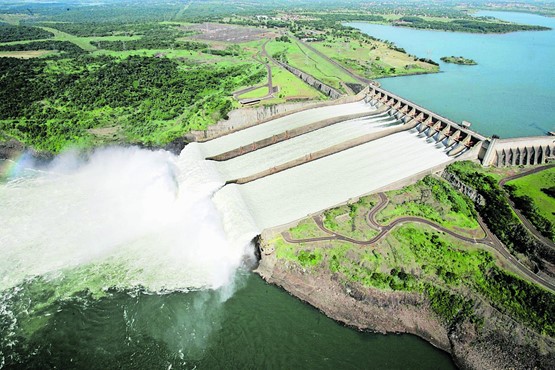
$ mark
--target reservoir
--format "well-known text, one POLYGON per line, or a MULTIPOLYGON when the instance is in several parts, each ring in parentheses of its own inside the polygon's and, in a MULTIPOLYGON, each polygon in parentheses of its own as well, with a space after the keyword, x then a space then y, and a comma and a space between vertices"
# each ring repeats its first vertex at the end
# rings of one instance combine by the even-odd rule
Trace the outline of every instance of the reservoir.
POLYGON ((392 41, 410 54, 434 60, 440 64, 441 73, 381 79, 380 82, 384 88, 431 110, 459 122, 465 120, 473 123, 471 128, 486 136, 497 135, 503 138, 511 137, 543 135, 555 129, 555 74, 553 67, 555 56, 555 19, 523 13, 480 11, 475 16, 490 16, 518 23, 546 26, 552 28, 548 31, 516 32, 505 34, 478 34, 432 31, 363 23, 348 23, 349 26, 355 27, 376 38, 392 41), (474 59, 479 65, 469 66, 444 63, 439 58, 451 55, 474 59))

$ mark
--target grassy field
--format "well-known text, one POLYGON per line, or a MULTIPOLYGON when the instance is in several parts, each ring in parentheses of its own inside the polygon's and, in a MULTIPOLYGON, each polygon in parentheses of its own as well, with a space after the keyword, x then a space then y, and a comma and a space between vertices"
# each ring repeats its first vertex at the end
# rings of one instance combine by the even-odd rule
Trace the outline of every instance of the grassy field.
POLYGON ((289 98, 302 98, 323 100, 327 98, 317 90, 308 85, 289 72, 277 66, 272 66, 272 73, 273 85, 279 87, 279 91, 276 95, 276 98, 264 101, 264 104, 276 104, 285 102, 289 98))
POLYGON ((320 229, 312 218, 308 218, 301 221, 294 227, 289 230, 292 237, 296 239, 300 239, 325 236, 328 235, 324 231, 320 229))
POLYGON ((390 201, 386 207, 376 215, 376 220, 382 224, 388 224, 398 218, 406 216, 415 216, 425 218, 435 222, 444 227, 467 236, 480 238, 485 236, 479 227, 476 216, 473 212, 473 206, 465 197, 448 185, 444 181, 433 178, 428 178, 415 184, 399 190, 387 192, 387 195, 390 201))
POLYGON ((555 167, 547 170, 520 178, 506 183, 508 184, 516 186, 516 195, 521 196, 526 195, 532 198, 534 204, 541 215, 547 219, 553 224, 555 224, 555 198, 541 190, 555 186, 555 167))
POLYGON ((351 82, 356 83, 357 81, 347 74, 341 69, 321 57, 317 54, 301 45, 300 43, 291 38, 291 42, 272 41, 267 44, 266 49, 270 55, 274 55, 278 53, 284 53, 289 64, 311 75, 325 83, 337 89, 342 89, 340 82, 351 82))
POLYGON ((88 38, 84 38, 75 36, 58 30, 53 28, 47 27, 39 27, 54 34, 53 40, 64 41, 68 41, 73 43, 80 47, 84 50, 89 51, 94 51, 98 49, 91 44, 88 38))
POLYGON ((390 48, 386 44, 377 41, 365 42, 348 38, 334 37, 328 36, 325 41, 310 43, 313 47, 340 63, 345 67, 362 76, 368 78, 374 78, 392 75, 397 75, 423 73, 438 72, 438 67, 424 62, 418 61, 413 57, 390 48))
POLYGON ((261 87, 246 93, 239 96, 237 97, 240 99, 260 98, 266 96, 268 93, 268 88, 267 86, 263 86, 261 87))
POLYGON ((325 211, 323 223, 326 228, 334 232, 359 240, 368 240, 377 235, 378 231, 370 227, 366 219, 366 215, 371 208, 377 203, 377 198, 374 194, 360 199, 356 202, 347 204, 342 206, 325 211))

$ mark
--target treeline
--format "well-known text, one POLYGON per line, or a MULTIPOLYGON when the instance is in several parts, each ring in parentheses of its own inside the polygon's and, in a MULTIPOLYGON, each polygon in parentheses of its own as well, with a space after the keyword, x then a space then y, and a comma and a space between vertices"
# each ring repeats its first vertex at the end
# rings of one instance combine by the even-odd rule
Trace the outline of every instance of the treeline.
POLYGON ((81 37, 101 37, 119 35, 125 35, 129 36, 138 35, 142 35, 150 31, 159 30, 165 30, 175 28, 175 25, 170 24, 152 23, 130 23, 108 22, 72 23, 49 23, 44 25, 66 33, 81 37))
POLYGON ((478 284, 479 291, 492 301, 495 306, 503 311, 509 312, 528 325, 540 332, 542 335, 555 336, 555 322, 552 317, 555 312, 555 295, 535 285, 504 271, 497 266, 492 264, 489 268, 485 269, 481 266, 482 271, 486 278, 478 284))
POLYGON ((52 60, 18 60, 11 58, 0 58, 0 109, 1 130, 39 149, 59 151, 67 144, 85 140, 90 136, 86 130, 97 127, 114 126, 121 127, 128 141, 152 144, 162 144, 183 135, 192 129, 201 129, 221 118, 225 118, 232 107, 230 93, 238 87, 258 83, 265 75, 261 67, 249 65, 224 66, 204 65, 183 69, 177 61, 164 58, 152 58, 136 56, 121 60, 107 56, 97 57, 85 55, 75 58, 71 69, 65 71, 50 67, 52 60))
POLYGON ((54 34, 40 28, 35 27, 23 26, 16 26, 4 24, 0 24, 0 42, 7 42, 29 40, 34 40, 52 38, 54 34))
POLYGON ((428 20, 414 16, 404 16, 399 19, 399 21, 393 22, 393 25, 421 29, 430 29, 457 32, 484 33, 505 33, 519 31, 551 30, 547 27, 534 25, 525 25, 506 23, 496 23, 470 19, 458 19, 447 21, 442 21, 428 20))
POLYGON ((125 41, 121 40, 115 41, 101 41, 91 42, 91 44, 101 49, 116 51, 136 50, 145 49, 169 49, 192 50, 202 50, 206 49, 210 46, 204 43, 189 41, 181 41, 163 39, 147 38, 141 38, 143 39, 125 41))
POLYGON ((448 171, 458 176, 463 182, 477 190, 485 198, 485 205, 476 205, 479 212, 488 226, 495 234, 511 251, 525 254, 541 267, 543 267, 544 260, 550 263, 555 263, 555 250, 544 245, 531 236, 511 209, 505 194, 498 184, 496 179, 489 175, 470 169, 466 163, 457 162, 451 165, 447 169, 448 171))
POLYGON ((23 51, 46 50, 53 50, 62 51, 73 56, 84 53, 86 52, 78 46, 68 41, 48 40, 50 41, 35 41, 27 43, 18 44, 0 45, 0 51, 23 51))

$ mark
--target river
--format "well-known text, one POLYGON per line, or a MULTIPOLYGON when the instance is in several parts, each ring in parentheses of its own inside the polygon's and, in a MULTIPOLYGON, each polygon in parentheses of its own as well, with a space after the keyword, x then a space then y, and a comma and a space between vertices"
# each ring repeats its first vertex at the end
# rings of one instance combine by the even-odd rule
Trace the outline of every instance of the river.
MULTIPOLYGON (((85 160, 69 152, 47 165, 33 163, 28 156, 0 163, 3 180, 0 184, 0 253, 0 368, 112 368, 135 369, 210 368, 381 368, 446 369, 455 367, 449 356, 414 336, 362 333, 340 325, 276 287, 268 285, 251 273, 253 248, 249 241, 260 231, 247 213, 232 213, 230 204, 241 202, 235 192, 218 191, 224 183, 216 168, 202 159, 198 146, 191 145, 179 156, 130 148, 112 148, 98 151, 85 160)), ((500 121, 497 106, 510 110, 516 107, 509 102, 483 105, 468 100, 480 90, 466 76, 497 66, 505 70, 504 77, 521 78, 508 63, 498 63, 463 45, 466 40, 512 40, 516 50, 528 50, 532 60, 545 52, 521 44, 536 36, 543 40, 552 33, 521 33, 506 35, 468 35, 421 31, 444 39, 445 46, 454 49, 433 50, 437 55, 458 54, 478 60, 479 67, 443 66, 444 74, 382 80, 385 87, 452 118, 471 120, 481 132, 509 136, 538 134, 550 127, 550 104, 525 110, 522 102, 507 116, 517 122, 500 121), (447 40, 454 37, 462 43, 455 48, 447 40), (537 112, 542 116, 534 126, 529 123, 537 112)), ((520 88, 552 102, 553 73, 541 64, 534 64, 537 84, 521 84, 520 88)), ((392 39, 413 54, 437 58, 418 49, 418 36, 406 45, 393 36, 410 30, 375 26, 385 33, 376 37, 392 39)), ((500 101, 515 94, 513 85, 493 85, 485 89, 489 101, 500 101), (499 97, 494 94, 495 89, 506 89, 499 97)), ((226 170, 233 176, 244 169, 241 163, 226 170)), ((552 53, 553 44, 546 41, 545 54, 552 53)), ((414 140, 399 134, 399 140, 414 140)), ((273 187, 289 185, 278 181, 273 187)), ((268 222, 275 222, 266 211, 268 222)))
POLYGON ((213 163, 204 160, 197 145, 190 145, 177 157, 163 151, 154 152, 133 148, 111 148, 98 150, 86 159, 69 152, 46 164, 36 163, 25 155, 14 161, 0 162, 0 226, 0 253, 0 368, 190 369, 239 368, 360 368, 361 364, 377 368, 453 368, 450 357, 417 337, 406 335, 382 335, 358 332, 337 323, 278 288, 267 284, 252 273, 253 247, 249 242, 259 231, 235 192, 218 191, 224 183, 213 163))
POLYGON ((555 56, 555 19, 524 13, 481 11, 475 16, 490 16, 514 22, 552 27, 551 31, 519 32, 504 34, 474 34, 420 30, 365 23, 348 23, 374 37, 391 41, 411 54, 432 59, 440 64, 441 73, 381 79, 381 83, 384 88, 458 122, 465 120, 472 123, 472 129, 487 136, 512 137, 542 135, 555 129, 555 73, 552 66, 555 56), (450 64, 439 61, 441 57, 451 55, 474 59, 479 65, 471 66, 450 64))

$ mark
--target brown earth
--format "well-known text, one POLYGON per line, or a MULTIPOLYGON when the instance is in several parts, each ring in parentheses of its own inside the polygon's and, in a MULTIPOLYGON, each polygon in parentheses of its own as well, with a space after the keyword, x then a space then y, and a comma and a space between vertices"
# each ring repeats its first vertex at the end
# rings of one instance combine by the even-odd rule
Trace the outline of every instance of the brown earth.
POLYGON ((269 232, 265 232, 260 239, 259 244, 261 260, 256 272, 268 282, 281 287, 294 296, 315 307, 331 318, 356 329, 381 333, 408 333, 417 335, 437 347, 451 354, 458 367, 466 369, 527 369, 536 368, 551 369, 555 368, 555 340, 532 331, 503 314, 476 296, 471 297, 477 302, 475 309, 477 315, 483 318, 483 324, 479 325, 465 320, 449 325, 433 312, 426 297, 418 293, 384 291, 347 282, 341 275, 332 273, 326 269, 305 269, 293 262, 276 258, 272 246, 265 240, 271 240, 269 232))
POLYGON ((265 29, 235 25, 220 24, 214 23, 203 23, 190 26, 183 27, 184 30, 191 30, 199 33, 189 37, 193 39, 211 41, 238 43, 248 42, 268 38, 275 37, 275 34, 265 29))

